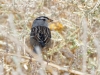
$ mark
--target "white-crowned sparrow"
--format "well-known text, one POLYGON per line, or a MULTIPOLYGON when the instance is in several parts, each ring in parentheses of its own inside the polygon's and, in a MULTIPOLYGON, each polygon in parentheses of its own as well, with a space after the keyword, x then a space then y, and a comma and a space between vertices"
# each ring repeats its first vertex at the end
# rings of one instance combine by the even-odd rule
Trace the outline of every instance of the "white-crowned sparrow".
POLYGON ((33 50, 36 54, 37 52, 36 48, 37 46, 41 49, 50 45, 51 39, 51 32, 49 28, 48 27, 48 21, 50 21, 50 22, 54 20, 48 19, 50 18, 43 16, 39 16, 41 17, 37 17, 34 21, 31 29, 30 38, 30 43, 33 48, 33 50))

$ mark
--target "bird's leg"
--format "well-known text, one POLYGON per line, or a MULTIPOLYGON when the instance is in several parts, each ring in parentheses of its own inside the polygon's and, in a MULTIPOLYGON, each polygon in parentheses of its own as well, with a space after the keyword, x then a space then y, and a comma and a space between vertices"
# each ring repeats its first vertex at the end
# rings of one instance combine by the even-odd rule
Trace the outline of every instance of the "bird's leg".
POLYGON ((32 57, 33 56, 29 55, 30 59, 29 58, 29 62, 32 62, 32 57))

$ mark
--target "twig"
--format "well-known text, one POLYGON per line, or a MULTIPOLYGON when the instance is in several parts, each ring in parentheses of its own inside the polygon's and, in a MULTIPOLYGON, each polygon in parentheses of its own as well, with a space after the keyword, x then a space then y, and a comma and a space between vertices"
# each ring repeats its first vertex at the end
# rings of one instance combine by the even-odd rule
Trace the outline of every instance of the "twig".
MULTIPOLYGON (((62 67, 53 63, 49 63, 45 61, 43 61, 44 64, 48 66, 48 65, 56 68, 59 70, 67 71, 68 72, 79 75, 89 75, 91 74, 87 74, 74 70, 69 70, 68 68, 62 67)), ((2 54, 10 56, 14 56, 23 58, 28 59, 29 59, 31 58, 27 56, 15 55, 17 54, 8 53, 0 52, 0 54, 2 54)), ((32 61, 38 61, 36 59, 32 58, 32 61)))
POLYGON ((91 9, 90 13, 93 13, 98 6, 99 6, 100 2, 100 0, 98 0, 96 4, 92 10, 91 9))

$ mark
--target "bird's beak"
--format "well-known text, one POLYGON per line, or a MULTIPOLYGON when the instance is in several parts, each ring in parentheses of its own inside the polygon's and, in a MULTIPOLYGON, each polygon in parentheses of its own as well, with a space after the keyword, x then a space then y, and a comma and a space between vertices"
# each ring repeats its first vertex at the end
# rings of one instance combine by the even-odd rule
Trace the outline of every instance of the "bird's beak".
POLYGON ((53 20, 52 19, 48 19, 48 22, 52 22, 53 20))

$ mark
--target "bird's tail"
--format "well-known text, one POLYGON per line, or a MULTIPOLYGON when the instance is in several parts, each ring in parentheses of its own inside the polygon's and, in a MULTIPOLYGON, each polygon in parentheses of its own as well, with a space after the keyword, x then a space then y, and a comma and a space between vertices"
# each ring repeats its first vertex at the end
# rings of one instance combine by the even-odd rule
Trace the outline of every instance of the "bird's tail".
POLYGON ((33 50, 36 54, 41 54, 41 47, 39 46, 35 46, 33 50))

